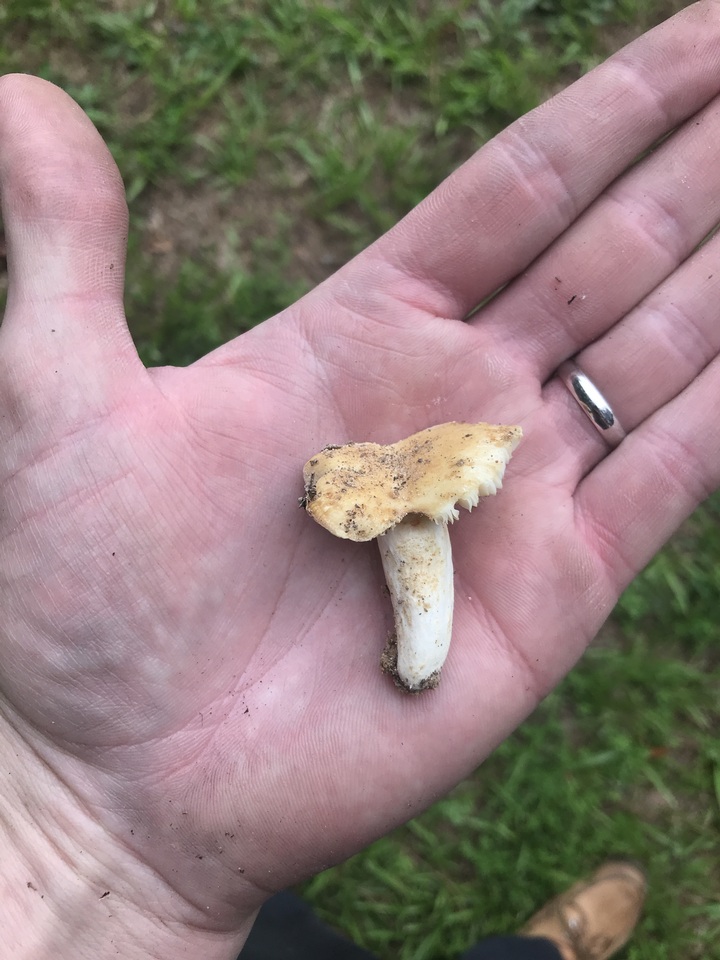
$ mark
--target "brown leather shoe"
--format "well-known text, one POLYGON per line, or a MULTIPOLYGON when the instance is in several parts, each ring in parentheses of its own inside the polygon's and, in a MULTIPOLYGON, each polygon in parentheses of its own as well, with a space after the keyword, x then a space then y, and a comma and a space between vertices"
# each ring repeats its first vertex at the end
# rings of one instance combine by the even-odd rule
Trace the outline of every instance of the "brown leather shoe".
POLYGON ((620 861, 612 861, 603 865, 590 877, 577 883, 543 907, 519 933, 524 936, 543 937, 555 944, 565 960, 606 960, 622 948, 629 938, 640 917, 646 893, 646 880, 641 870, 632 864, 620 861))

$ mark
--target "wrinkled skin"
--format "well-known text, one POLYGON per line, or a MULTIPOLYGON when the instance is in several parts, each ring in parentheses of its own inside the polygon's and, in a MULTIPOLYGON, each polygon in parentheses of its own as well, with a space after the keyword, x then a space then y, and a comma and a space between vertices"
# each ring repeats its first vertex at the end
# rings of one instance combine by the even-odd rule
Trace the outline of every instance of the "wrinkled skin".
POLYGON ((251 915, 267 894, 346 857, 442 795, 485 757, 577 661, 624 588, 720 477, 720 322, 720 236, 688 256, 720 218, 720 4, 706 0, 640 40, 483 148, 392 232, 289 310, 183 369, 142 367, 127 330, 122 301, 126 214, 121 181, 97 132, 65 94, 38 79, 11 76, 0 83, 0 183, 9 250, 9 302, 0 335, 0 609, 0 754, 8 774, 2 817, 4 903, 11 893, 15 956, 24 956, 21 918, 35 918, 36 888, 44 888, 45 936, 60 943, 69 926, 90 957, 107 955, 103 932, 86 948, 83 922, 72 915, 80 899, 104 911, 109 888, 130 928, 154 930, 153 956, 164 956, 170 928, 177 956, 231 957, 240 946, 251 915), (507 471, 504 489, 451 530, 457 575, 454 640, 439 689, 411 699, 399 693, 377 667, 391 621, 375 544, 339 542, 298 510, 303 462, 326 443, 368 439, 385 443, 451 418, 521 424, 525 436, 507 471), (612 454, 552 372, 575 353, 614 406, 629 435, 612 454), (473 306, 509 280, 503 292, 466 323, 473 306), (623 174, 640 153, 677 126, 657 150, 623 174))

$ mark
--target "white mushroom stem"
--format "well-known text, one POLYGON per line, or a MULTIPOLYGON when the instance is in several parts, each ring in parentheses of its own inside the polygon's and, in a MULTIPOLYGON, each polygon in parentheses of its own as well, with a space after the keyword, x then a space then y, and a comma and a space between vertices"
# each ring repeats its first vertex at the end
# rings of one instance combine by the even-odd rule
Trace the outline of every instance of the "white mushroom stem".
POLYGON ((454 595, 453 570, 449 532, 445 522, 436 522, 418 514, 411 514, 378 539, 384 571, 393 606, 397 647, 396 679, 409 691, 419 691, 436 685, 449 648, 452 630, 454 595))

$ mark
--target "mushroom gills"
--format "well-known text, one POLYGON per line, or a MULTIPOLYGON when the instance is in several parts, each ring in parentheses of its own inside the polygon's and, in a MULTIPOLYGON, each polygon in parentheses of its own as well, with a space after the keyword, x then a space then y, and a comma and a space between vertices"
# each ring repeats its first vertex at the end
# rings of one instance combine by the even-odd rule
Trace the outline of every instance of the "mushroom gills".
POLYGON ((434 687, 439 683, 440 671, 447 656, 451 640, 454 602, 453 568, 450 539, 447 525, 418 514, 410 514, 378 539, 382 563, 393 608, 395 627, 396 656, 384 658, 385 667, 399 686, 412 693, 434 687))

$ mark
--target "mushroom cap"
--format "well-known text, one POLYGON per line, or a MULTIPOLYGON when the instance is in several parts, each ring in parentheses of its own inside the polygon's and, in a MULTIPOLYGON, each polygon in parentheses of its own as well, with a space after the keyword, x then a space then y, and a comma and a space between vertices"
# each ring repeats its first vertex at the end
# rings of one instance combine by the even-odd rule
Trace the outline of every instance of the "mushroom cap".
POLYGON ((478 498, 494 494, 501 486, 505 468, 523 433, 519 426, 451 422, 430 427, 390 446, 367 442, 326 447, 304 466, 305 496, 302 501, 313 518, 337 537, 365 542, 383 534, 409 514, 420 514, 438 522, 451 522, 459 516, 456 503, 470 510, 478 503, 478 498))

